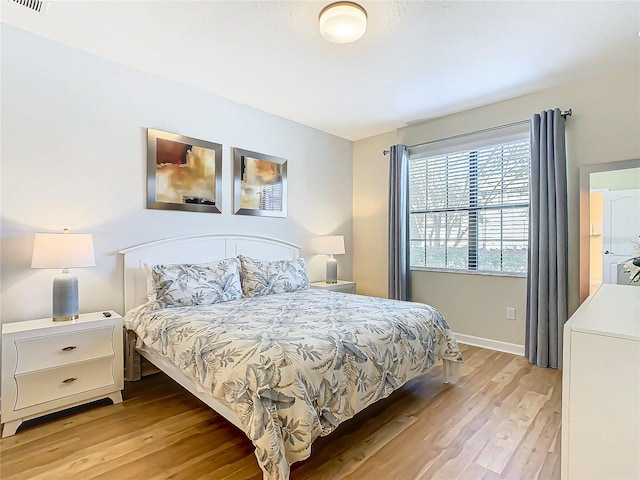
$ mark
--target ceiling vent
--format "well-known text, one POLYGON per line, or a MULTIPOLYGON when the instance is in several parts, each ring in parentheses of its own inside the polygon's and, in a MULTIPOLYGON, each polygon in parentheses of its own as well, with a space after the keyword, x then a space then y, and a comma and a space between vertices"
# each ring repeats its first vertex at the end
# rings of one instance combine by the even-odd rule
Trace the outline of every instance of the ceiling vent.
POLYGON ((35 11, 41 13, 45 13, 48 2, 47 0, 10 0, 14 3, 18 4, 35 11))

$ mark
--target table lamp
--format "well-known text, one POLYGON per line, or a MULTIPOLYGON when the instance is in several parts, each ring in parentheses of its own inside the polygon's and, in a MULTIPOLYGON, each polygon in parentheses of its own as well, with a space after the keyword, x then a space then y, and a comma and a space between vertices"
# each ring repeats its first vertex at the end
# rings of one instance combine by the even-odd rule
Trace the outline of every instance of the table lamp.
POLYGON ((345 250, 344 237, 341 235, 330 235, 328 236, 322 236, 317 238, 316 241, 317 253, 329 255, 326 266, 326 283, 333 284, 337 283, 337 260, 332 256, 335 254, 345 254, 345 250))
POLYGON ((34 244, 31 268, 41 268, 62 269, 62 273, 54 279, 52 293, 52 321, 67 321, 76 319, 79 315, 78 298, 78 277, 69 273, 69 268, 86 267, 95 266, 95 261, 92 234, 70 234, 66 228, 63 233, 36 233, 34 244))

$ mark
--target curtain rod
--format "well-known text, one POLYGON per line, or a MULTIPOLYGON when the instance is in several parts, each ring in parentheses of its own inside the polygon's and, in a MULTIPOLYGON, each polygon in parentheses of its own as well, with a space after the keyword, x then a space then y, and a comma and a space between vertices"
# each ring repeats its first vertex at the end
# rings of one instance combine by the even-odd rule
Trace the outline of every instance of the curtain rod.
MULTIPOLYGON (((464 133, 451 136, 440 139, 430 141, 412 145, 408 146, 407 149, 415 148, 432 144, 437 142, 451 140, 463 137, 470 135, 484 133, 499 129, 520 125, 531 122, 529 119, 502 125, 492 127, 472 132, 464 133)), ((561 112, 561 116, 566 119, 566 117, 570 117, 572 114, 572 108, 568 109, 568 110, 561 112)), ((389 150, 383 150, 383 154, 385 155, 389 154, 389 150)))

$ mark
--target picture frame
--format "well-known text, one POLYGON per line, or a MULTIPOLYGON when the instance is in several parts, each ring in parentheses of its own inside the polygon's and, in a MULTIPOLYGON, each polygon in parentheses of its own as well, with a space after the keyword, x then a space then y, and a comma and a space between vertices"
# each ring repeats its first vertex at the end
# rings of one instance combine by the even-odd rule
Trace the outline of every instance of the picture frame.
POLYGON ((189 211, 213 213, 222 213, 222 144, 215 143, 186 136, 147 128, 147 208, 152 209, 189 211))
POLYGON ((260 216, 287 217, 287 160, 282 158, 233 147, 234 205, 234 214, 260 216))

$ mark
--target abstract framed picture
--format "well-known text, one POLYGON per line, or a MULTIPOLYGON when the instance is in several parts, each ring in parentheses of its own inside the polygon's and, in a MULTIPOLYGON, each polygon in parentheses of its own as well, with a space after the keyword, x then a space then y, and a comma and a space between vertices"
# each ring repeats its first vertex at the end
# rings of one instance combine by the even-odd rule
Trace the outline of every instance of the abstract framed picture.
POLYGON ((147 128, 147 208, 153 209, 190 211, 214 213, 222 213, 222 145, 194 138, 147 128))
POLYGON ((287 217, 287 160, 281 158, 241 149, 233 148, 234 172, 234 214, 247 215, 281 217, 287 217))

